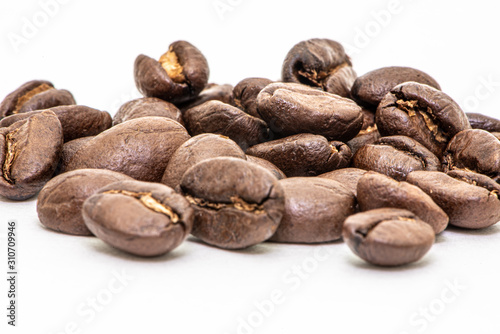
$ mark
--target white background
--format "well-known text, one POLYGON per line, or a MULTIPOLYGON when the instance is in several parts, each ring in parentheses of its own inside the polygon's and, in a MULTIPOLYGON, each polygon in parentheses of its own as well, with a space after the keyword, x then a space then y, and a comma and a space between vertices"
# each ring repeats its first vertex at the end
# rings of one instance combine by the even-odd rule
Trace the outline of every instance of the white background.
MULTIPOLYGON (((167 256, 151 259, 136 258, 114 250, 95 238, 67 236, 47 230, 40 225, 35 211, 36 199, 18 203, 0 198, 0 332, 13 333, 219 333, 500 333, 500 225, 480 231, 447 230, 440 235, 431 251, 418 263, 398 269, 375 268, 356 258, 342 242, 314 246, 265 243, 243 251, 226 251, 206 246, 191 238, 167 256), (7 221, 17 220, 18 236, 18 327, 7 326, 6 243, 7 221)), ((500 89, 499 4, 494 1, 388 1, 266 1, 262 0, 138 1, 59 0, 2 1, 0 8, 0 99, 26 81, 34 79, 49 79, 59 88, 70 89, 78 103, 114 113, 123 102, 139 96, 134 86, 132 70, 135 57, 142 53, 158 58, 174 40, 187 39, 204 53, 210 65, 212 82, 235 84, 245 77, 258 76, 279 79, 283 57, 296 42, 313 37, 330 38, 343 43, 351 55, 355 69, 359 75, 380 67, 395 65, 415 67, 431 74, 464 109, 500 118, 500 89)))

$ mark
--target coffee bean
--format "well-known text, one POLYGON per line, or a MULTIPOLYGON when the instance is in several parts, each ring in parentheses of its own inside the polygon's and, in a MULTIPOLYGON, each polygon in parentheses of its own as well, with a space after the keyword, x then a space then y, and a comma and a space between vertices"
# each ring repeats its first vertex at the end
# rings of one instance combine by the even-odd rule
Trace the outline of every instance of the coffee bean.
POLYGON ((139 55, 136 59, 134 66, 134 75, 137 88, 145 97, 156 97, 174 103, 181 103, 189 100, 197 96, 207 84, 209 75, 209 69, 207 61, 201 52, 191 44, 185 41, 178 41, 171 44, 168 51, 160 57, 159 61, 144 55, 139 55))
POLYGON ((227 104, 234 105, 233 94, 233 86, 228 84, 221 85, 212 83, 207 85, 201 92, 200 94, 191 100, 183 103, 177 104, 178 108, 183 112, 192 108, 200 105, 208 101, 214 101, 212 100, 220 101, 227 104))
POLYGON ((7 95, 0 105, 0 119, 7 116, 20 113, 28 112, 34 110, 46 109, 52 107, 62 105, 72 105, 76 103, 71 93, 66 90, 56 90, 51 82, 43 80, 33 80, 21 85, 19 88, 7 95))
POLYGON ((448 175, 441 172, 430 172, 416 171, 408 175, 407 182, 416 185, 429 195, 449 216, 449 224, 460 227, 471 229, 476 229, 488 227, 496 223, 500 220, 500 202, 499 198, 500 186, 496 182, 485 176, 480 174, 462 171, 450 171, 448 175))
POLYGON ((385 96, 377 108, 376 121, 379 132, 383 136, 402 135, 410 137, 422 144, 440 159, 450 139, 457 133, 470 127, 467 117, 457 103, 444 93, 430 86, 413 82, 406 82, 395 87, 385 96))
POLYGON ((351 150, 352 154, 355 155, 358 150, 364 146, 370 144, 374 144, 381 138, 380 134, 376 128, 376 126, 360 131, 358 135, 352 139, 347 142, 346 143, 351 150))
POLYGON ((176 190, 179 185, 182 177, 189 168, 202 161, 211 158, 220 157, 224 156, 238 158, 246 160, 246 155, 236 143, 230 139, 221 135, 211 134, 201 134, 191 138, 182 144, 173 154, 166 167, 161 183, 162 183, 176 190))
POLYGON ((500 120, 489 116, 478 113, 466 113, 468 119, 472 129, 480 129, 485 130, 491 132, 500 132, 500 120))
POLYGON ((389 176, 399 181, 404 180, 410 171, 419 170, 430 170, 435 171, 440 170, 441 166, 439 159, 431 152, 412 138, 401 136, 391 136, 389 137, 382 137, 373 144, 367 144, 359 149, 353 157, 352 161, 352 165, 357 168, 375 171, 389 176))
POLYGON ((339 182, 323 178, 311 177, 294 177, 279 181, 284 190, 285 200, 285 212, 276 232, 269 240, 277 242, 296 243, 317 243, 333 241, 341 238, 343 222, 350 215, 355 213, 356 200, 352 192, 345 188, 339 182))
POLYGON ((118 181, 102 188, 84 202, 82 212, 85 223, 89 230, 96 236, 113 247, 138 256, 156 256, 164 254, 179 246, 190 233, 193 221, 193 210, 187 200, 182 196, 175 193, 173 189, 162 184, 136 181, 118 181))
POLYGON ((443 158, 445 171, 456 169, 463 169, 487 175, 497 181, 500 181, 500 140, 490 133, 484 130, 478 129, 468 129, 460 132, 452 138, 448 145, 443 158))
POLYGON ((143 117, 119 124, 105 131, 91 139, 80 149, 75 153, 64 171, 86 168, 94 168, 107 169, 123 173, 140 181, 160 182, 166 167, 171 156, 179 146, 190 138, 186 130, 176 121, 163 117, 143 117))
POLYGON ((127 102, 120 107, 113 118, 113 126, 129 120, 149 116, 166 117, 174 120, 182 124, 182 115, 180 110, 173 104, 154 97, 147 97, 143 98, 140 98, 127 102))
POLYGON ((296 44, 288 53, 282 66, 282 81, 288 82, 300 83, 315 87, 318 87, 325 91, 345 97, 350 97, 350 90, 356 78, 356 74, 352 68, 352 64, 350 59, 345 53, 343 46, 338 42, 327 39, 310 39, 296 44))
POLYGON ((396 86, 402 83, 410 81, 428 85, 438 90, 441 89, 438 83, 429 75, 419 70, 408 67, 393 66, 391 67, 384 67, 369 72, 357 78, 353 84, 351 92, 352 96, 356 102, 369 108, 376 109, 379 104, 388 92, 389 92, 396 86))
POLYGON ((260 166, 265 168, 269 171, 279 180, 286 178, 286 175, 275 165, 269 161, 261 158, 249 155, 246 155, 247 161, 254 163, 260 166))
POLYGON ((59 161, 60 153, 63 143, 63 137, 61 125, 56 115, 50 111, 45 111, 26 120, 22 120, 4 128, 0 128, 0 164, 1 168, 0 187, 0 195, 15 200, 23 200, 34 196, 53 175, 59 161))
POLYGON ((184 122, 190 134, 194 136, 204 133, 212 133, 224 135, 232 139, 244 150, 251 146, 269 140, 269 130, 266 123, 262 120, 252 116, 235 107, 219 101, 208 101, 203 104, 187 110, 183 115, 184 122))
POLYGON ((318 175, 319 178, 324 178, 340 182, 344 187, 352 192, 357 197, 357 187, 359 179, 368 171, 362 169, 354 168, 342 168, 318 175))
POLYGON ((267 122, 273 132, 281 136, 288 136, 303 133, 310 133, 324 136, 329 140, 347 141, 358 134, 363 124, 363 117, 360 107, 351 100, 299 84, 289 83, 275 83, 267 86, 260 92, 257 98, 258 110, 263 120, 267 122))
MULTIPOLYGON (((112 120, 108 112, 99 110, 85 106, 79 105, 68 105, 66 106, 59 106, 46 109, 55 113, 61 123, 65 142, 67 142, 81 137, 94 136, 111 127, 112 120)), ((0 120, 0 127, 8 126, 17 121, 28 118, 43 111, 42 109, 34 111, 17 114, 6 117, 0 120)))
POLYGON ((246 152, 246 154, 255 156, 269 161, 275 165, 284 172, 287 177, 300 176, 315 176, 336 169, 343 168, 348 166, 351 158, 351 152, 348 146, 341 142, 329 142, 322 136, 310 134, 300 134, 260 144, 250 147, 246 152))
POLYGON ((123 174, 107 170, 99 169, 81 169, 59 175, 50 180, 41 190, 37 199, 37 211, 40 222, 47 228, 64 233, 78 235, 92 235, 84 223, 82 215, 82 210, 83 202, 101 188, 111 183, 123 180, 134 180, 123 174))
POLYGON ((404 181, 400 182, 396 181, 385 175, 374 172, 369 172, 360 178, 357 187, 357 197, 359 206, 362 212, 378 208, 391 207, 405 209, 414 213, 421 219, 432 227, 436 234, 442 232, 448 224, 449 219, 446 213, 434 202, 432 198, 419 188, 404 181))
POLYGON ((369 263, 381 266, 398 266, 415 262, 422 258, 429 250, 434 242, 435 236, 432 228, 413 213, 407 210, 391 208, 380 208, 355 214, 345 220, 343 230, 343 239, 354 253, 369 263))
POLYGON ((284 212, 284 197, 282 187, 274 176, 264 168, 241 159, 226 157, 220 157, 202 161, 189 169, 181 179, 181 190, 194 208, 195 216, 192 234, 208 244, 227 249, 242 249, 260 243, 270 238, 275 232, 280 222, 284 212))
POLYGON ((246 78, 238 83, 233 89, 234 105, 243 110, 252 116, 260 118, 261 117, 258 111, 257 102, 257 97, 261 90, 270 84, 274 82, 270 80, 265 78, 246 78))

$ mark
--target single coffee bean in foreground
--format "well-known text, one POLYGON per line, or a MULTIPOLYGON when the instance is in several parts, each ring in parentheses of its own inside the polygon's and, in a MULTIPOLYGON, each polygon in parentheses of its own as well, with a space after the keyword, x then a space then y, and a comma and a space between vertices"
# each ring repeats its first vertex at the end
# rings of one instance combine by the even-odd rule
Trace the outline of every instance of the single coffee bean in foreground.
POLYGON ((357 199, 361 211, 366 211, 378 208, 391 207, 409 210, 417 215, 418 217, 431 226, 436 234, 442 232, 448 225, 449 219, 447 215, 433 200, 433 199, 418 187, 403 181, 399 182, 385 175, 374 172, 369 172, 359 179, 357 187, 357 199))
POLYGON ((276 232, 269 240, 271 241, 289 243, 320 243, 333 241, 341 238, 343 223, 346 218, 355 213, 356 200, 353 193, 349 190, 343 187, 339 182, 323 178, 313 177, 295 177, 282 180, 279 182, 283 188, 285 196, 285 212, 276 232))
POLYGON ((201 52, 194 46, 188 42, 184 41, 176 41, 169 46, 169 50, 160 57, 159 61, 142 54, 136 58, 134 66, 134 76, 136 85, 139 91, 146 97, 156 97, 172 103, 180 103, 185 102, 197 96, 205 87, 208 82, 209 74, 209 69, 207 61, 201 52))
POLYGON ((252 116, 260 118, 261 117, 258 111, 257 101, 257 97, 261 90, 274 81, 272 81, 266 78, 246 78, 238 83, 233 89, 234 105, 243 110, 252 116))
POLYGON ((351 158, 351 152, 348 146, 341 142, 329 142, 322 136, 310 134, 300 134, 256 145, 250 148, 246 152, 247 155, 252 155, 269 161, 275 165, 284 172, 287 177, 300 176, 315 176, 336 169, 344 168, 348 166, 351 158))
POLYGON ((418 171, 412 172, 408 175, 407 182, 416 185, 429 195, 449 216, 449 224, 460 227, 470 229, 478 229, 488 227, 500 221, 500 202, 499 197, 500 185, 488 177, 481 174, 456 170, 457 171, 451 171, 447 174, 440 172, 430 172, 418 171))
POLYGON ((347 141, 356 136, 362 128, 363 122, 363 115, 359 106, 351 100, 297 83, 274 83, 265 87, 259 94, 257 98, 258 111, 262 119, 268 123, 272 131, 280 136, 288 136, 303 133, 310 133, 324 136, 329 140, 347 141))
POLYGON ((440 91, 440 85, 429 75, 419 70, 409 67, 393 66, 391 67, 384 67, 369 72, 357 78, 352 87, 351 94, 355 101, 362 105, 375 110, 385 95, 389 92, 396 86, 405 82, 415 82, 428 85, 440 91))
POLYGON ((382 136, 403 135, 413 138, 432 152, 440 159, 448 143, 454 135, 463 130, 470 129, 470 125, 466 115, 455 101, 446 94, 430 86, 413 82, 406 82, 395 87, 384 97, 377 108, 376 119, 377 128, 382 136))
POLYGON ((135 255, 148 257, 162 255, 178 247, 190 233, 193 222, 193 210, 187 200, 169 187, 161 184, 136 181, 118 181, 102 188, 84 202, 82 212, 85 223, 89 230, 96 236, 113 247, 135 255))
POLYGON ((75 100, 70 92, 66 90, 56 90, 51 82, 43 80, 33 80, 22 85, 17 89, 6 96, 4 100, 0 104, 0 119, 7 116, 20 113, 49 108, 62 105, 72 105, 76 104, 75 100))
POLYGON ((85 200, 96 192, 101 188, 111 183, 124 180, 134 180, 124 174, 102 169, 80 169, 59 175, 50 180, 42 189, 39 194, 37 200, 37 211, 40 222, 47 228, 64 233, 76 235, 92 235, 85 224, 82 215, 82 207, 85 200))
POLYGON ((62 127, 56 115, 50 111, 45 111, 29 118, 15 123, 8 127, 0 128, 0 164, 1 168, 0 179, 0 195, 15 200, 24 200, 37 194, 54 173, 58 164, 63 143, 62 127))
POLYGON ((325 91, 345 97, 349 97, 351 88, 356 78, 356 74, 352 67, 351 60, 340 43, 332 40, 316 38, 300 42, 293 47, 288 53, 282 65, 282 81, 288 82, 300 83, 315 87, 318 87, 325 91))
POLYGON ((467 116, 472 129, 480 129, 485 130, 489 132, 500 132, 500 120, 489 116, 478 113, 466 113, 467 116))
POLYGON ((455 169, 462 169, 487 175, 496 181, 500 181, 500 140, 490 133, 484 130, 478 129, 468 129, 460 132, 454 136, 448 145, 443 158, 445 172, 455 169))
POLYGON ((178 147, 190 138, 184 127, 174 120, 164 117, 142 117, 119 124, 90 139, 87 143, 74 154, 64 171, 87 168, 107 169, 123 173, 137 180, 155 182, 160 182, 166 167, 170 158, 178 147))
POLYGON ((161 181, 164 184, 176 190, 180 183, 183 175, 189 168, 206 159, 224 156, 238 158, 246 160, 246 155, 236 143, 227 137, 220 135, 207 133, 192 137, 181 145, 173 154, 167 165, 161 181))
POLYGON ((433 229, 426 223, 413 213, 407 210, 391 208, 380 208, 355 214, 345 220, 343 230, 343 239, 354 253, 369 263, 381 266, 399 266, 415 262, 422 258, 430 249, 434 242, 435 236, 433 229))
POLYGON ((255 245, 268 239, 274 234, 283 216, 285 203, 283 188, 275 177, 268 170, 253 163, 240 159, 228 157, 220 157, 202 161, 186 171, 181 181, 181 190, 193 207, 195 214, 194 224, 192 234, 208 244, 227 249, 240 249, 255 245))
POLYGON ((125 103, 119 108, 113 118, 113 125, 116 125, 132 119, 150 116, 165 117, 172 119, 182 124, 182 115, 180 110, 173 104, 154 97, 146 97, 132 100, 125 103))
POLYGON ((375 171, 389 176, 400 181, 405 180, 406 176, 412 171, 417 170, 430 170, 435 171, 440 170, 441 166, 439 159, 425 147, 410 137, 402 136, 391 136, 379 138, 374 144, 367 144, 360 148, 353 157, 352 165, 357 168, 375 171))

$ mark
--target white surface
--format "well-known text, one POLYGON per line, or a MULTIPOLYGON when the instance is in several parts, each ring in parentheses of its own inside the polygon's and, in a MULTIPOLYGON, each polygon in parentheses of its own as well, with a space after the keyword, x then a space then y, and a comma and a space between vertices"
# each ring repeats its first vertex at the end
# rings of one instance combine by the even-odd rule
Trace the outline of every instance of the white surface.
MULTIPOLYGON (((500 225, 472 233, 456 229, 444 231, 423 261, 400 269, 382 269, 367 265, 355 257, 343 242, 312 246, 298 245, 263 244, 244 251, 226 251, 206 246, 190 239, 170 254, 156 259, 141 259, 115 251, 95 238, 75 237, 52 232, 40 226, 35 209, 36 199, 18 203, 0 199, 0 300, 2 333, 275 333, 499 333, 498 311, 500 306, 500 225), (6 326, 6 225, 11 218, 18 221, 18 328, 6 326), (114 276, 121 271, 132 277, 120 284, 114 276), (90 311, 93 297, 100 311, 90 311)), ((202 50, 210 64, 212 82, 235 84, 245 77, 260 76, 278 79, 285 54, 296 42, 313 37, 327 37, 349 45, 354 66, 359 75, 376 68, 393 65, 411 66, 426 71, 467 111, 474 111, 500 118, 500 88, 499 5, 492 1, 321 1, 311 0, 303 2, 255 0, 157 1, 117 2, 64 0, 45 22, 41 1, 2 1, 0 8, 0 99, 26 81, 37 78, 51 80, 57 87, 70 89, 79 103, 114 112, 120 104, 139 95, 135 89, 132 75, 133 61, 140 52, 158 58, 174 40, 186 39, 202 50), (33 23, 33 16, 40 27, 15 49, 9 39, 21 35, 27 20, 33 23), (394 12, 379 24, 375 14, 390 9, 394 12), (219 16, 213 4, 226 4, 227 11, 219 16), (372 36, 362 39, 361 31, 368 31, 372 36)))

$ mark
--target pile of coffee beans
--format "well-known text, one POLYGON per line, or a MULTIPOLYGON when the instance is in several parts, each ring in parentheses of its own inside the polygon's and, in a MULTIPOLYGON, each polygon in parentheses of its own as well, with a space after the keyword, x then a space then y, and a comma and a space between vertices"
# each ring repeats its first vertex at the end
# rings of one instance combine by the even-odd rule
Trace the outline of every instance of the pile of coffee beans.
POLYGON ((139 54, 134 65, 134 77, 137 88, 145 97, 124 103, 113 117, 107 112, 76 104, 71 93, 43 80, 29 81, 8 95, 0 105, 0 195, 13 200, 25 200, 38 194, 37 209, 39 220, 47 228, 67 234, 95 236, 117 249, 140 256, 157 256, 171 251, 191 235, 207 244, 224 249, 241 249, 266 241, 282 243, 324 243, 343 239, 353 252, 369 263, 382 266, 396 266, 415 262, 424 256, 434 243, 435 236, 451 225, 466 229, 486 228, 500 221, 500 120, 479 114, 466 114, 452 98, 442 91, 436 80, 422 71, 408 67, 388 67, 377 69, 358 77, 349 58, 341 44, 327 39, 312 39, 295 44, 283 61, 281 81, 264 78, 245 78, 234 86, 209 83, 209 65, 201 51, 187 41, 176 41, 157 59, 139 54))

